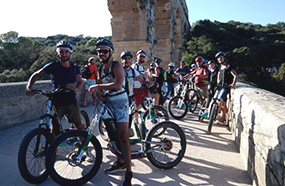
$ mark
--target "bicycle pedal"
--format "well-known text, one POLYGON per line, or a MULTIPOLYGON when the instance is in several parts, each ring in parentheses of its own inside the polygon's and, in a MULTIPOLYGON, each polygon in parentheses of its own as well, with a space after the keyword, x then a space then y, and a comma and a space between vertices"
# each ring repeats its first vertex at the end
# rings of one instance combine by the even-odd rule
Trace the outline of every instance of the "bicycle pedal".
POLYGON ((133 137, 134 136, 134 132, 132 128, 129 128, 128 131, 129 137, 133 137))

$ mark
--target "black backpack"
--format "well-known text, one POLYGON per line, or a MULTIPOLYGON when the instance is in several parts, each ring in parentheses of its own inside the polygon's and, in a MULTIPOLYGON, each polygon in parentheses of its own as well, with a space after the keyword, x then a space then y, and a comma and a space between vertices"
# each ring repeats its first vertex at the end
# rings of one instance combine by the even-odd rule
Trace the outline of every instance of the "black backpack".
POLYGON ((83 78, 88 79, 92 76, 92 74, 88 65, 85 65, 83 69, 81 74, 83 78))

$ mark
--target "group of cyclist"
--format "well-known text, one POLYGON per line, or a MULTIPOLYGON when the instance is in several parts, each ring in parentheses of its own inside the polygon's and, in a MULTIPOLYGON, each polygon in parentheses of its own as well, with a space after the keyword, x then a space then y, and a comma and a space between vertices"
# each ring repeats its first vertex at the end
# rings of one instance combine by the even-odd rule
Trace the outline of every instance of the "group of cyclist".
MULTIPOLYGON (((101 68, 95 69, 99 72, 93 77, 97 78, 97 83, 90 86, 88 91, 100 99, 105 99, 104 94, 108 90, 108 98, 111 104, 106 106, 112 111, 115 118, 118 132, 119 142, 119 147, 123 155, 123 158, 118 157, 117 161, 110 168, 105 170, 106 173, 111 173, 120 170, 126 170, 125 179, 123 185, 131 185, 131 180, 133 176, 131 166, 131 151, 128 132, 129 122, 129 95, 138 94, 134 99, 138 109, 142 103, 143 96, 148 97, 148 91, 154 99, 154 105, 163 105, 178 80, 192 76, 199 91, 204 99, 208 97, 209 92, 213 92, 218 80, 223 85, 228 85, 234 88, 237 80, 237 74, 233 67, 225 61, 225 53, 219 52, 216 57, 221 66, 220 70, 214 61, 209 62, 210 69, 205 65, 202 57, 197 57, 191 68, 187 67, 185 61, 180 61, 180 67, 174 71, 175 65, 172 61, 168 66, 170 68, 166 71, 160 66, 163 61, 159 58, 155 58, 154 62, 150 64, 149 70, 145 68, 144 64, 146 60, 147 54, 144 50, 139 50, 136 54, 136 61, 133 62, 133 54, 129 51, 123 51, 120 56, 121 64, 113 59, 114 47, 111 41, 104 39, 100 39, 96 44, 96 50, 98 58, 101 64, 101 68), (162 95, 162 87, 166 77, 166 93, 162 95), (149 87, 141 87, 146 83, 149 87), (208 79, 210 81, 208 90, 208 79)), ((80 118, 80 108, 77 101, 75 91, 83 87, 84 81, 81 76, 79 67, 71 62, 70 58, 73 52, 71 44, 67 41, 60 41, 56 46, 56 50, 59 60, 55 62, 51 62, 32 74, 26 87, 26 94, 32 94, 32 87, 36 81, 38 79, 46 74, 52 75, 52 79, 53 91, 63 85, 66 87, 61 94, 55 95, 53 103, 60 118, 66 116, 69 123, 73 123, 77 129, 85 130, 80 118)), ((226 101, 226 96, 229 92, 229 88, 224 88, 221 92, 222 104, 221 108, 224 114, 227 106, 223 103, 226 101)), ((222 116, 220 121, 224 121, 224 116, 222 116)), ((89 62, 94 62, 94 57, 89 62)), ((86 105, 86 98, 83 104, 86 105)))
POLYGON ((201 99, 201 104, 206 106, 202 109, 206 109, 200 116, 208 118, 209 113, 208 108, 213 97, 217 90, 218 99, 221 100, 218 111, 219 114, 221 110, 221 116, 217 123, 224 124, 225 120, 225 115, 227 111, 226 100, 231 88, 235 88, 238 76, 236 71, 234 67, 226 62, 226 54, 223 52, 218 52, 215 56, 218 62, 217 64, 214 60, 205 60, 201 57, 197 57, 195 60, 196 64, 192 64, 191 68, 184 67, 186 62, 182 61, 180 63, 180 68, 175 71, 174 74, 180 74, 179 80, 182 81, 186 78, 190 78, 190 81, 193 80, 201 99))

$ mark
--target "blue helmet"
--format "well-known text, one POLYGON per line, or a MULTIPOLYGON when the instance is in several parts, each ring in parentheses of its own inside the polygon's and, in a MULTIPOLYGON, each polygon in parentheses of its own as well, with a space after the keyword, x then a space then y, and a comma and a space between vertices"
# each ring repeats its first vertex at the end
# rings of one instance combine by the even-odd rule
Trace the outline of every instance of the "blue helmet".
POLYGON ((154 60, 156 64, 157 63, 159 65, 161 65, 162 61, 160 58, 156 57, 155 58, 154 60))
POLYGON ((215 58, 217 58, 222 55, 222 56, 226 57, 226 54, 223 52, 222 51, 218 52, 215 56, 215 58))
POLYGON ((101 39, 97 41, 95 45, 97 49, 99 46, 107 46, 113 51, 114 51, 114 47, 112 42, 106 39, 101 39))
POLYGON ((125 57, 126 56, 131 56, 129 57, 133 58, 133 54, 129 51, 123 51, 120 56, 121 59, 125 57))
POLYGON ((147 55, 145 51, 144 50, 140 50, 135 54, 138 55, 142 53, 146 55, 147 55))

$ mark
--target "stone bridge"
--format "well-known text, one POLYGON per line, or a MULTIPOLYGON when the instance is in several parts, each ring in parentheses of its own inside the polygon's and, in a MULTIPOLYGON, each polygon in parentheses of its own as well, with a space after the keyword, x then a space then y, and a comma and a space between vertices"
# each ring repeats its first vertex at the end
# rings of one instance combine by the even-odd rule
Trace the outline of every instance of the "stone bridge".
POLYGON ((139 0, 135 1, 131 0, 108 0, 108 4, 109 10, 112 16, 111 22, 112 30, 112 40, 115 47, 115 51, 114 56, 116 60, 119 60, 120 53, 125 50, 129 50, 134 54, 141 49, 145 50, 149 61, 154 59, 154 57, 160 57, 163 61, 162 67, 167 67, 167 64, 172 61, 177 63, 181 60, 181 56, 183 52, 183 39, 189 39, 190 35, 190 26, 188 18, 188 9, 185 0, 139 0))
MULTIPOLYGON (((232 136, 244 161, 245 165, 254 185, 266 186, 277 185, 285 185, 284 175, 285 149, 285 98, 267 91, 244 84, 238 82, 238 88, 232 91, 231 100, 229 109, 230 119, 229 124, 232 136)), ((0 103, 1 107, 0 112, 0 129, 12 127, 29 121, 38 119, 41 114, 39 109, 46 98, 40 95, 30 96, 26 96, 24 91, 27 82, 20 82, 18 83, 12 83, 0 84, 0 103)), ((50 81, 38 81, 33 88, 40 89, 51 90, 50 81)), ((83 94, 82 90, 76 93, 81 104, 82 102, 83 94)), ((91 97, 89 102, 92 102, 91 97)))

